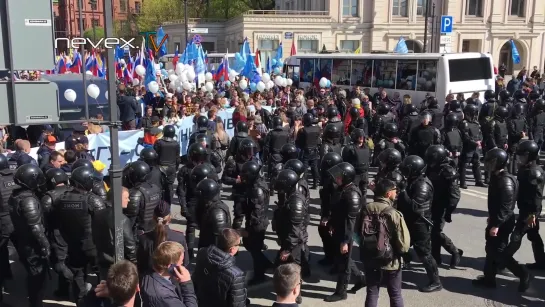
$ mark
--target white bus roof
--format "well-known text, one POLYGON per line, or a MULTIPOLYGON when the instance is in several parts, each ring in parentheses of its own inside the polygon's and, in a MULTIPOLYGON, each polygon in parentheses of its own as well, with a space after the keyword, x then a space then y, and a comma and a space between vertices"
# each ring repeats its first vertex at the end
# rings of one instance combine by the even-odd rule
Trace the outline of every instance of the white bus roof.
POLYGON ((485 53, 467 52, 465 53, 409 53, 405 54, 393 53, 364 53, 360 54, 348 53, 315 54, 304 54, 288 57, 285 62, 289 65, 297 65, 296 59, 307 58, 315 58, 319 59, 323 58, 328 59, 359 59, 363 58, 374 59, 385 59, 389 58, 400 59, 408 59, 406 60, 415 59, 432 60, 442 58, 450 59, 471 58, 489 57, 492 55, 485 53))

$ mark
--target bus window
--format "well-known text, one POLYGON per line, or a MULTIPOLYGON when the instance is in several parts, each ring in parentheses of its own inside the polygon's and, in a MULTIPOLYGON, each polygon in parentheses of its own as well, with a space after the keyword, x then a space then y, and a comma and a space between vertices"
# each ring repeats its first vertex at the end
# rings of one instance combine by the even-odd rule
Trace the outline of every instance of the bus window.
POLYGON ((353 59, 352 64, 351 85, 354 85, 367 87, 371 87, 372 67, 373 60, 365 60, 353 59))
POLYGON ((332 83, 338 85, 350 85, 351 65, 351 61, 348 59, 337 59, 333 60, 333 66, 331 80, 332 83))
POLYGON ((332 68, 333 64, 333 60, 331 59, 320 59, 319 64, 320 62, 319 68, 320 66, 320 74, 318 80, 324 77, 329 80, 331 80, 332 68))
POLYGON ((449 72, 450 82, 470 81, 477 80, 483 80, 492 78, 492 73, 491 69, 490 60, 488 57, 483 57, 481 58, 451 59, 449 61, 449 72))
POLYGON ((417 60, 399 60, 397 66, 397 78, 396 89, 401 90, 414 90, 416 85, 415 78, 416 80, 417 68, 417 60))
POLYGON ((313 82, 314 72, 314 59, 311 59, 304 58, 300 59, 300 81, 303 82, 307 82, 311 83, 313 82))
POLYGON ((429 92, 436 92, 436 86, 437 60, 418 60, 418 83, 419 87, 417 90, 429 92))
POLYGON ((372 86, 377 88, 382 87, 388 89, 395 89, 395 83, 397 64, 397 60, 374 60, 374 82, 372 86))

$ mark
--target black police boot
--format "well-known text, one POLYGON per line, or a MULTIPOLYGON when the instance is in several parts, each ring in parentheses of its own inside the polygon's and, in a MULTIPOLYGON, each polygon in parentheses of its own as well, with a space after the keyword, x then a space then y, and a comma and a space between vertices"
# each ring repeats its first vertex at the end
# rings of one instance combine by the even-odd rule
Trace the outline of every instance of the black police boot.
POLYGON ((354 294, 361 289, 365 287, 366 287, 366 283, 365 276, 361 271, 356 282, 352 288, 348 291, 349 293, 354 294))
POLYGON ((419 288, 420 293, 421 292, 427 293, 439 291, 443 289, 442 285, 440 281, 439 274, 437 267, 437 265, 431 255, 422 259, 423 265, 426 271, 428 277, 430 281, 428 285, 419 288))
POLYGON ((186 235, 187 245, 189 260, 192 260, 194 257, 195 236, 195 233, 193 232, 187 232, 186 235))
POLYGON ((494 279, 487 278, 484 276, 480 276, 473 280, 472 281, 472 285, 478 287, 488 288, 495 289, 496 287, 496 280, 494 279))
POLYGON ((460 179, 459 180, 460 184, 460 188, 465 189, 467 189, 468 188, 466 182, 466 175, 465 164, 462 164, 460 168, 459 169, 459 175, 460 179))
POLYGON ((527 291, 529 289, 532 277, 525 269, 521 277, 520 278, 518 290, 519 292, 523 293, 527 291))
POLYGON ((332 295, 328 296, 323 300, 326 302, 335 302, 345 300, 347 299, 347 283, 345 282, 337 282, 336 290, 335 291, 332 295))
POLYGON ((450 268, 453 269, 457 268, 460 262, 464 252, 460 249, 458 249, 457 253, 452 254, 450 264, 450 268))

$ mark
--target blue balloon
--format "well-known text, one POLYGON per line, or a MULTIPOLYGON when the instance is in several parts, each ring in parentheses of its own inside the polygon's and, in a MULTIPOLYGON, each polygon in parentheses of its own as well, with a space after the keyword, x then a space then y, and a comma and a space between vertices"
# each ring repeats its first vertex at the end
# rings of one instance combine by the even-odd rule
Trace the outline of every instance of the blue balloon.
POLYGON ((272 59, 271 64, 272 62, 272 66, 276 66, 277 64, 277 60, 276 59, 272 59))
POLYGON ((163 62, 160 62, 161 63, 159 63, 161 70, 164 66, 163 62))
POLYGON ((327 80, 327 84, 326 87, 329 88, 331 87, 331 81, 329 80, 327 80))
POLYGON ((250 88, 253 93, 256 89, 256 83, 252 82, 250 84, 250 88))
POLYGON ((257 73, 255 73, 252 77, 250 81, 250 83, 254 83, 256 84, 261 81, 261 76, 257 73))
POLYGON ((283 67, 283 61, 282 60, 278 60, 277 63, 277 64, 279 67, 283 67))
POLYGON ((226 81, 225 84, 225 86, 230 87, 231 86, 231 82, 230 81, 226 81))
POLYGON ((277 75, 280 74, 280 68, 279 67, 275 67, 273 73, 277 75))

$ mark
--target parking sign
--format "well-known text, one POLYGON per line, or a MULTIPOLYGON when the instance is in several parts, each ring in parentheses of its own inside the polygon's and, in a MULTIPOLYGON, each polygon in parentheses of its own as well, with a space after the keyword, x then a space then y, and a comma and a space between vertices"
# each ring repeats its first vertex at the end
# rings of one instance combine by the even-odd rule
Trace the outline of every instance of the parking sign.
POLYGON ((441 33, 452 33, 453 29, 453 18, 452 16, 448 16, 445 15, 441 16, 441 33))

